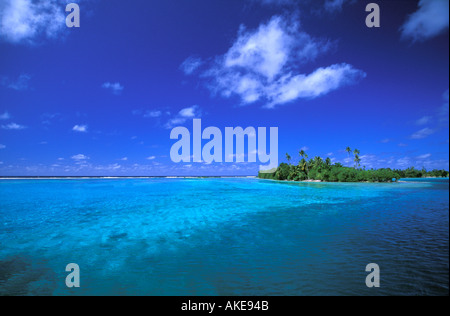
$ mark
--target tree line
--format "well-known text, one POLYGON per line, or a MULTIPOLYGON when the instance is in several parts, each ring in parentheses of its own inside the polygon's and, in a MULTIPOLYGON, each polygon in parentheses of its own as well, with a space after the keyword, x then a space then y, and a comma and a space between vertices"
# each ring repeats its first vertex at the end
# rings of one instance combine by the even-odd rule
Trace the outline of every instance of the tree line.
POLYGON ((349 158, 353 155, 353 167, 348 167, 338 163, 333 164, 330 158, 323 159, 318 156, 309 159, 308 154, 303 150, 299 150, 300 162, 296 165, 291 163, 292 157, 286 153, 286 159, 289 163, 281 163, 276 169, 271 172, 259 172, 258 177, 265 179, 285 180, 294 181, 317 180, 328 182, 389 182, 398 181, 403 178, 440 177, 449 177, 449 172, 445 170, 437 170, 427 171, 424 167, 421 171, 412 167, 404 170, 387 168, 374 169, 366 170, 366 167, 361 168, 361 161, 360 152, 357 148, 353 150, 348 146, 345 151, 347 152, 349 158))

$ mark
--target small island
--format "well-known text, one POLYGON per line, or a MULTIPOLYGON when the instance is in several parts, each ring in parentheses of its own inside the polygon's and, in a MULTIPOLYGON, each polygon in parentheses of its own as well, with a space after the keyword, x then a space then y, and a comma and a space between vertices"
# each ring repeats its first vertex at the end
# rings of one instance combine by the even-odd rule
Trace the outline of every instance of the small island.
POLYGON ((366 168, 361 166, 360 150, 356 149, 352 151, 350 147, 346 147, 347 156, 353 155, 354 167, 347 167, 339 163, 333 164, 329 157, 325 159, 318 156, 308 160, 308 156, 304 150, 299 151, 299 155, 301 159, 297 165, 291 163, 292 157, 288 154, 286 154, 287 163, 282 163, 276 168, 258 173, 258 178, 265 179, 312 182, 397 182, 402 178, 432 178, 449 177, 449 172, 445 170, 437 170, 427 171, 424 167, 421 171, 413 167, 404 170, 387 168, 373 169, 366 170, 366 168))

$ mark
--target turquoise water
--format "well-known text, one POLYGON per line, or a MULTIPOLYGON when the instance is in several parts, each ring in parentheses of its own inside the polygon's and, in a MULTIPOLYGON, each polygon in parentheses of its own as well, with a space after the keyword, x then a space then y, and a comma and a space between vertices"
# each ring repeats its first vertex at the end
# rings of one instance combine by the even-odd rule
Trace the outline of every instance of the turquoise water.
POLYGON ((430 179, 386 184, 291 183, 252 179, 79 179, 75 180, 0 180, 0 295, 449 295, 449 180, 430 179), (66 264, 78 263, 81 270, 81 287, 69 289, 65 286, 66 264), (370 263, 378 263, 381 271, 381 288, 367 288, 365 266, 370 263))

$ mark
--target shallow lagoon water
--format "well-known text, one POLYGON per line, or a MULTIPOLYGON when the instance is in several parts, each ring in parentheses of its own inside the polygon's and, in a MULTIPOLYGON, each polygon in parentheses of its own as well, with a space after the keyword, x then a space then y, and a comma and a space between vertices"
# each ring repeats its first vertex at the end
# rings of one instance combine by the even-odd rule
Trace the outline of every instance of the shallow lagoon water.
POLYGON ((241 178, 224 179, 110 179, 0 180, 0 295, 449 295, 449 179, 422 179, 397 183, 376 184, 364 183, 293 183, 241 178), (70 289, 65 286, 66 264, 78 263, 81 270, 81 288, 70 289), (381 271, 381 288, 367 288, 365 266, 370 263, 378 263, 381 271))

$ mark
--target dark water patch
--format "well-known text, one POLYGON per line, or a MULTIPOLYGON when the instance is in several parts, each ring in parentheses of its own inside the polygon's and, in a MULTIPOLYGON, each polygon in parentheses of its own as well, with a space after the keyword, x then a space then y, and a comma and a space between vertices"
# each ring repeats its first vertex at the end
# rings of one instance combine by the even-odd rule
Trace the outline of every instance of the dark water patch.
POLYGON ((28 256, 15 255, 17 256, 8 257, 0 260, 0 296, 16 296, 37 295, 44 296, 51 295, 56 288, 56 278, 55 274, 47 265, 45 261, 39 261, 33 260, 28 256))

